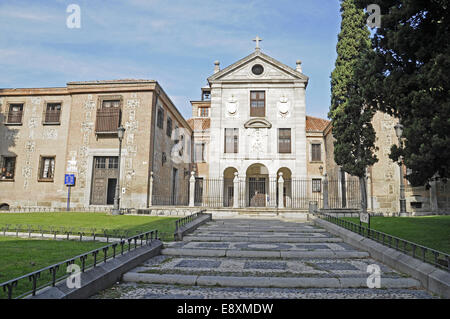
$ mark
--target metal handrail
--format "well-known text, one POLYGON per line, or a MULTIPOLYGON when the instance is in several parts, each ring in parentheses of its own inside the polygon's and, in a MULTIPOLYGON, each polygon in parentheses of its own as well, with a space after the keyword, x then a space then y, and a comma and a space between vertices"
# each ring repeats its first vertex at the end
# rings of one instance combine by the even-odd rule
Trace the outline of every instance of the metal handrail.
POLYGON ((70 274, 57 278, 56 275, 61 266, 66 265, 66 267, 74 263, 79 259, 81 263, 81 272, 85 272, 89 268, 98 266, 97 256, 101 252, 103 252, 103 263, 106 263, 109 259, 114 259, 119 252, 116 253, 116 249, 120 244, 120 255, 143 246, 144 239, 145 241, 145 245, 150 245, 153 241, 158 239, 158 230, 151 230, 122 240, 118 242, 98 248, 82 254, 63 261, 40 269, 19 277, 0 283, 0 288, 7 293, 7 298, 12 300, 13 289, 17 287, 19 281, 27 279, 32 283, 32 289, 15 298, 22 298, 30 294, 35 297, 37 291, 50 285, 54 288, 57 281, 61 280, 70 276, 70 274), (37 288, 37 281, 46 270, 50 272, 52 276, 51 282, 48 282, 37 288), (94 258, 93 265, 86 265, 86 260, 91 254, 94 258), (113 255, 108 257, 108 251, 111 247, 113 251, 113 255), (127 251, 124 246, 128 242, 127 251))
POLYGON ((206 210, 201 210, 201 211, 193 213, 193 214, 186 216, 175 221, 175 234, 177 233, 180 228, 191 222, 199 217, 203 216, 205 211, 206 210))
POLYGON ((394 249, 439 268, 450 272, 450 255, 445 253, 419 244, 382 232, 342 219, 336 216, 317 211, 314 214, 320 218, 333 223, 339 226, 352 231, 394 249), (419 254, 415 252, 419 250, 419 254))

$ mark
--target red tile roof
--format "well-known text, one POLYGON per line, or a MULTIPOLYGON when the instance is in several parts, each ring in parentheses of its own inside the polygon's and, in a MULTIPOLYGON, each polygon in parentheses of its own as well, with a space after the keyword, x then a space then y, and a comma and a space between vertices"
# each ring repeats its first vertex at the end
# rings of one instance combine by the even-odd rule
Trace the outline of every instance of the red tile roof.
POLYGON ((306 116, 306 131, 309 132, 323 132, 326 127, 330 122, 330 121, 316 117, 306 116))

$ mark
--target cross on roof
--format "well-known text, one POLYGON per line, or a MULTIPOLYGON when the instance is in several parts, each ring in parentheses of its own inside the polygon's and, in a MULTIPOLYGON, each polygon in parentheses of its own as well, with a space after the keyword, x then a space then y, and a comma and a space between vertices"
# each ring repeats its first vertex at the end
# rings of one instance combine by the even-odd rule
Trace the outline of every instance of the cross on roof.
POLYGON ((258 49, 256 50, 260 49, 259 44, 259 42, 263 40, 264 39, 259 38, 259 36, 256 36, 256 38, 252 40, 255 42, 256 42, 256 48, 254 49, 258 49))

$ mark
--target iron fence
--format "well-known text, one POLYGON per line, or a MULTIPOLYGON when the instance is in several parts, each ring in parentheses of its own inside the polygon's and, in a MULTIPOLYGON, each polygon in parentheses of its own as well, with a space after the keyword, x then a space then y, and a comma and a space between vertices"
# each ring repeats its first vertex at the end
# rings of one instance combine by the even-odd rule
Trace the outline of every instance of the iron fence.
MULTIPOLYGON (((196 179, 195 184, 194 202, 195 206, 210 207, 221 207, 225 206, 224 197, 224 180, 220 179, 196 179)), ((229 204, 229 202, 226 203, 229 204)))
POLYGON ((368 238, 394 249, 427 263, 444 270, 450 272, 450 255, 416 243, 372 229, 332 215, 317 211, 314 213, 320 218, 368 238))
POLYGON ((95 268, 101 263, 105 263, 109 260, 116 258, 117 255, 122 255, 144 245, 148 245, 158 238, 158 230, 153 230, 139 234, 109 245, 104 246, 55 264, 46 267, 22 276, 0 283, 0 294, 2 291, 7 299, 27 297, 29 295, 35 296, 37 291, 49 286, 55 287, 56 283, 64 279, 69 277, 71 273, 67 274, 67 267, 74 264, 78 265, 82 273, 91 268, 95 268), (102 257, 99 261, 98 257, 102 257))
POLYGON ((152 205, 159 206, 187 206, 189 203, 189 180, 185 179, 174 183, 168 178, 162 178, 155 175, 153 184, 152 205))
POLYGON ((87 240, 98 240, 101 238, 106 239, 106 242, 121 240, 135 234, 142 233, 138 230, 133 231, 129 230, 109 229, 85 228, 46 226, 40 225, 6 224, 0 227, 0 235, 6 236, 6 233, 15 233, 16 237, 27 235, 30 239, 34 235, 39 234, 42 238, 52 236, 55 241, 58 235, 64 235, 64 237, 59 236, 58 239, 65 239, 67 240, 76 238, 80 241, 87 240))

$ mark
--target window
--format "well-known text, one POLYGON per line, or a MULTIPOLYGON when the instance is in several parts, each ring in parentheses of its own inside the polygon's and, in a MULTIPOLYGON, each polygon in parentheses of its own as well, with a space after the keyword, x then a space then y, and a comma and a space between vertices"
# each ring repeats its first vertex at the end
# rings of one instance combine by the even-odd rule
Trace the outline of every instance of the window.
POLYGON ((15 103, 9 105, 9 111, 8 113, 7 124, 22 124, 23 107, 23 103, 15 103))
POLYGON ((316 162, 320 162, 321 160, 321 144, 311 144, 311 161, 316 162))
POLYGON ((195 143, 195 147, 194 160, 196 162, 203 162, 205 161, 204 154, 205 148, 205 144, 203 143, 197 143, 196 145, 195 143))
POLYGON ((238 153, 238 147, 239 143, 238 139, 239 135, 239 130, 236 128, 225 128, 225 153, 238 153))
POLYGON ((95 157, 95 168, 106 168, 106 157, 95 157))
POLYGON ((116 108, 120 107, 120 100, 103 100, 102 103, 102 108, 116 108))
POLYGON ((39 175, 39 180, 42 181, 53 181, 54 177, 55 163, 55 157, 44 157, 42 156, 40 160, 39 175))
POLYGON ((251 91, 250 94, 250 116, 253 117, 264 117, 265 115, 265 91, 251 91))
POLYGON ((291 153, 291 129, 289 128, 280 128, 278 131, 278 147, 279 153, 291 153))
POLYGON ((97 109, 96 126, 96 133, 113 135, 117 135, 117 130, 120 125, 121 119, 121 102, 122 100, 120 96, 109 96, 107 97, 99 97, 99 103, 100 107, 97 109))
POLYGON ((118 167, 118 157, 109 157, 108 162, 108 168, 112 168, 117 169, 118 167))
POLYGON ((312 179, 312 192, 321 192, 321 179, 312 179))
POLYGON ((205 107, 199 107, 198 110, 198 116, 201 117, 208 117, 209 115, 209 108, 205 107))
POLYGON ((47 103, 46 110, 44 118, 44 124, 59 124, 60 122, 61 107, 61 103, 47 103))
POLYGON ((3 156, 2 159, 0 176, 0 180, 14 180, 15 172, 16 157, 11 157, 3 156))
POLYGON ((256 75, 261 75, 264 71, 264 69, 262 65, 258 64, 257 64, 252 67, 252 73, 256 75))
POLYGON ((169 118, 168 116, 167 121, 166 133, 168 137, 171 137, 172 133, 172 121, 170 117, 169 118))
POLYGON ((164 112, 162 108, 160 108, 158 109, 157 118, 157 124, 158 128, 163 129, 164 117, 164 112))
POLYGON ((211 95, 210 91, 203 91, 202 94, 202 101, 210 101, 211 99, 211 95))

